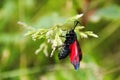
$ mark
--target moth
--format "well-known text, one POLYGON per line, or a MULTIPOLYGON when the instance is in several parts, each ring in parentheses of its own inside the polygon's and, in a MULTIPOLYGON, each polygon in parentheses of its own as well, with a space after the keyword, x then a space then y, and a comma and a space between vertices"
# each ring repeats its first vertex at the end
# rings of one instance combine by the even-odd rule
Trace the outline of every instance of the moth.
POLYGON ((69 54, 70 61, 73 65, 75 70, 78 70, 80 63, 80 62, 82 59, 82 52, 79 44, 77 38, 77 36, 74 30, 79 22, 80 21, 75 21, 74 24, 73 30, 72 28, 69 32, 68 30, 68 33, 66 33, 64 44, 62 47, 62 48, 59 53, 58 56, 58 57, 60 60, 66 58, 69 54))

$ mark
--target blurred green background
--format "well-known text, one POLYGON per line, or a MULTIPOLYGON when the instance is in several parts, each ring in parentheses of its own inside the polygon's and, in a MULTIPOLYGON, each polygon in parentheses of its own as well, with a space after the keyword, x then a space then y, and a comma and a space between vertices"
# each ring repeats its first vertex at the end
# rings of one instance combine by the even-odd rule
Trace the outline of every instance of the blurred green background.
MULTIPOLYGON (((120 26, 120 0, 65 0, 0 0, 0 80, 120 80, 120 26), (26 31, 24 28, 17 24, 18 21, 22 21, 29 25, 34 27, 35 28, 48 28, 53 25, 63 21, 69 17, 82 13, 84 13, 84 15, 81 20, 80 19, 82 25, 84 25, 86 30, 90 30, 96 32, 94 33, 98 34, 99 38, 94 38, 84 39, 80 41, 81 46, 83 54, 83 59, 81 62, 79 71, 75 71, 73 67, 70 63, 68 58, 64 59, 66 60, 59 61, 57 56, 59 52, 56 52, 52 58, 48 57, 47 57, 41 52, 37 55, 36 56, 35 51, 39 46, 42 42, 43 41, 38 40, 34 42, 35 41, 32 41, 30 37, 25 37, 24 35, 26 31)), ((51 52, 51 50, 48 51, 51 52)))

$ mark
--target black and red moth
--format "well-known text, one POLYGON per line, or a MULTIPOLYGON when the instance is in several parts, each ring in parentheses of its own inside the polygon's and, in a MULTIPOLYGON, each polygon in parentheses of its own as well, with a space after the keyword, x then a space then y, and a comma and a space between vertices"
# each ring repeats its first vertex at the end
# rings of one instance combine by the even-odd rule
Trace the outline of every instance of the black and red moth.
POLYGON ((59 54, 58 53, 58 57, 59 59, 63 59, 66 58, 69 54, 70 60, 70 61, 73 65, 76 71, 77 70, 78 70, 80 63, 80 62, 82 58, 82 53, 78 42, 76 33, 74 31, 75 28, 79 22, 80 21, 75 21, 74 24, 74 28, 69 31, 66 35, 65 37, 66 39, 64 42, 64 44, 59 54))

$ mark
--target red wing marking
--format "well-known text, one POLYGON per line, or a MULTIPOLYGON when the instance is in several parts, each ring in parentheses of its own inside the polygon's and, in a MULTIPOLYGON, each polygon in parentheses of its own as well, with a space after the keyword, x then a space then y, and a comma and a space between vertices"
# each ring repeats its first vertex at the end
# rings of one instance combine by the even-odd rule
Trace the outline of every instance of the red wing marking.
POLYGON ((78 69, 80 64, 80 60, 82 59, 82 54, 79 44, 77 40, 75 40, 72 44, 71 43, 69 47, 70 49, 70 60, 76 70, 78 69))

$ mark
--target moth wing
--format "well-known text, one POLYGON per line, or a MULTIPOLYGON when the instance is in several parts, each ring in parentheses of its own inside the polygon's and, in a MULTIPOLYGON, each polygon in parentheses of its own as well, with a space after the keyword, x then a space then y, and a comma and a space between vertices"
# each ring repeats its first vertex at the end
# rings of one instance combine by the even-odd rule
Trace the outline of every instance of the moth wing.
POLYGON ((80 62, 82 58, 82 54, 79 44, 77 40, 75 40, 72 44, 71 43, 69 47, 70 51, 70 56, 69 54, 70 60, 76 70, 78 70, 80 63, 80 62))

